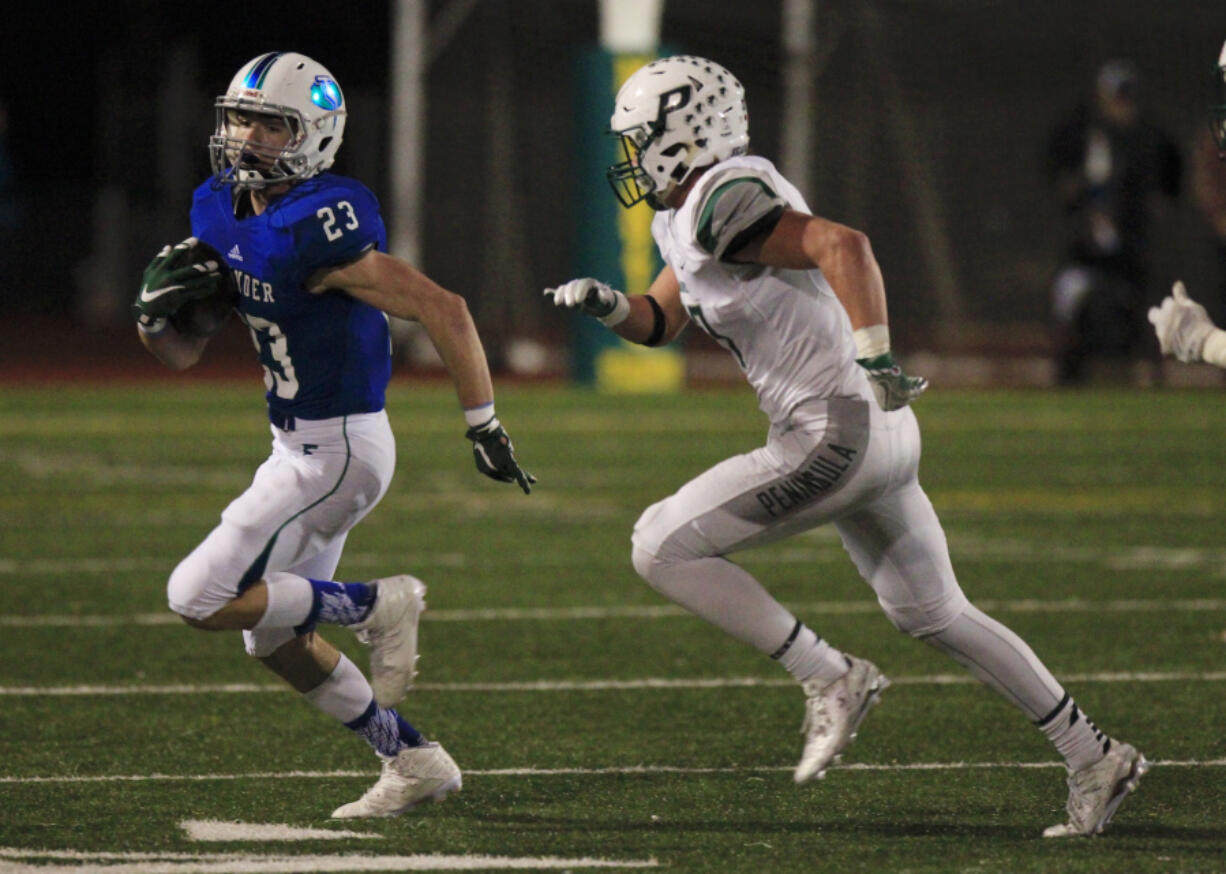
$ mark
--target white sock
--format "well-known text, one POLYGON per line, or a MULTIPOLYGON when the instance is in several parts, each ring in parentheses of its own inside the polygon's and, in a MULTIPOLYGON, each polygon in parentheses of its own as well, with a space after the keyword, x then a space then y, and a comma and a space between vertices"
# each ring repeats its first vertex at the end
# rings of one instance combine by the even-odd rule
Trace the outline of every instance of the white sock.
POLYGON ((1111 740, 1102 732, 1081 712, 1071 697, 1066 693, 1055 709, 1047 716, 1035 722, 1064 757, 1068 768, 1072 773, 1099 762, 1110 748, 1111 740))
POLYGON ((373 700, 373 692, 369 683, 358 667, 342 653, 337 665, 331 674, 316 688, 306 693, 304 697, 320 710, 345 724, 353 722, 364 714, 373 700))
POLYGON ((833 647, 802 623, 797 621, 794 630, 785 643, 772 656, 802 684, 811 682, 822 688, 845 674, 848 669, 848 662, 841 652, 833 647))
POLYGON ((307 578, 298 575, 284 572, 276 572, 265 575, 267 606, 264 614, 254 628, 295 628, 305 622, 313 609, 314 599, 313 587, 307 578))

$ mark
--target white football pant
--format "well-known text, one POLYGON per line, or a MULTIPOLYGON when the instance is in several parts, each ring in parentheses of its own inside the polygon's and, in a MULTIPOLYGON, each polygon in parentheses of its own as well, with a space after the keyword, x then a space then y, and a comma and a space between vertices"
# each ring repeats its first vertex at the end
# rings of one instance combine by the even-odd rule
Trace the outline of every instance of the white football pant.
MULTIPOLYGON (((272 454, 257 470, 249 488, 224 509, 219 525, 174 570, 167 585, 170 609, 188 618, 206 619, 265 575, 282 570, 317 579, 331 579, 338 565, 347 534, 381 499, 390 484, 395 466, 395 442, 385 411, 319 420, 297 420, 291 432, 272 426, 272 454)), ((293 628, 264 628, 243 632, 249 654, 265 657, 295 636, 293 628)))
POLYGON ((808 401, 793 412, 787 425, 772 427, 766 446, 717 464, 643 512, 634 529, 632 560, 637 572, 660 593, 764 653, 775 655, 796 627, 796 619, 747 572, 724 557, 727 553, 772 542, 831 522, 861 575, 872 587, 884 612, 898 629, 942 649, 1037 720, 1051 711, 1064 694, 1057 682, 1018 636, 971 606, 956 580, 940 521, 917 479, 921 445, 917 418, 909 407, 888 413, 861 398, 808 401))

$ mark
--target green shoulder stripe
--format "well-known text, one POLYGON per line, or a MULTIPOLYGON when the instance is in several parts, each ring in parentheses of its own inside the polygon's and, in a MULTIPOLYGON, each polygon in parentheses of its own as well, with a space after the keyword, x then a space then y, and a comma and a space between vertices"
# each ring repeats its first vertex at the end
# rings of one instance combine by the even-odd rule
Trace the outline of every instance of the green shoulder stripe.
POLYGON ((759 186, 769 198, 774 199, 779 196, 762 179, 751 176, 744 176, 735 178, 721 184, 710 193, 700 213, 696 230, 696 239, 700 246, 710 254, 715 254, 718 242, 712 230, 712 224, 718 202, 732 187, 742 184, 749 183, 759 186))

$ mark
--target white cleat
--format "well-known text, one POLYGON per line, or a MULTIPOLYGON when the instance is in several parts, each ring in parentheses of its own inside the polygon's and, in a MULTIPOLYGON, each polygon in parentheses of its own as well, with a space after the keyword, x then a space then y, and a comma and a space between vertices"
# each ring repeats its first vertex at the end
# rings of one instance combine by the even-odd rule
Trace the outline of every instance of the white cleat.
POLYGON ((878 702, 880 694, 890 683, 871 662, 850 656, 845 656, 851 664, 847 673, 824 687, 819 687, 813 683, 806 683, 803 687, 807 697, 805 719, 801 730, 805 737, 804 751, 794 773, 795 783, 804 783, 814 778, 822 779, 828 767, 856 737, 857 728, 872 707, 878 702))
POLYGON ((1129 744, 1112 741, 1109 752, 1097 763, 1069 775, 1067 782, 1070 791, 1066 808, 1070 822, 1049 827, 1043 832, 1043 837, 1093 836, 1102 832, 1125 797, 1136 788, 1142 775, 1151 767, 1142 754, 1129 744))
POLYGON ((410 747, 400 751, 396 757, 379 756, 383 761, 382 772, 377 782, 358 800, 341 806, 332 812, 331 817, 338 819, 384 817, 395 816, 418 804, 433 801, 441 801, 451 792, 461 790, 462 778, 460 769, 439 743, 432 742, 418 747, 410 747))
POLYGON ((376 590, 375 605, 366 620, 353 626, 359 640, 371 648, 370 665, 372 686, 376 703, 382 708, 390 708, 400 702, 411 686, 416 673, 418 629, 418 622, 425 609, 425 585, 415 577, 404 575, 371 581, 376 590))

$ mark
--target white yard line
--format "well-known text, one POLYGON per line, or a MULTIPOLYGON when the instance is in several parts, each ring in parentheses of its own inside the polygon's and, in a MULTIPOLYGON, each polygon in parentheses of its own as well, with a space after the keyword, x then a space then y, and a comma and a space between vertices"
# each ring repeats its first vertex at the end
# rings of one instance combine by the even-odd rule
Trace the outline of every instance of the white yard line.
MULTIPOLYGON (((218 773, 177 775, 157 773, 116 775, 0 776, 0 785, 185 782, 300 779, 306 780, 357 779, 370 780, 370 770, 334 770, 330 771, 295 771, 224 774, 218 773)), ((760 773, 791 773, 796 768, 794 764, 774 766, 716 767, 683 767, 664 765, 637 765, 608 767, 464 769, 464 778, 469 778, 654 775, 669 774, 692 775, 730 775, 760 773)), ((834 765, 831 769, 864 772, 956 771, 1063 768, 1063 763, 1054 760, 1038 762, 1006 761, 978 762, 851 763, 834 765)), ((1159 768, 1226 768, 1226 758, 1198 760, 1159 760, 1149 763, 1159 768)))
POLYGON ((306 855, 225 853, 221 854, 191 853, 139 853, 56 851, 0 847, 0 874, 163 874, 300 874, 306 872, 457 871, 494 870, 568 870, 586 868, 650 868, 659 864, 654 858, 631 860, 584 858, 487 856, 483 855, 306 855), (37 860, 65 860, 68 864, 45 863, 37 860))
MULTIPOLYGON (((672 678, 648 677, 629 679, 554 680, 454 683, 417 683, 413 688, 419 692, 581 692, 585 691, 706 689, 793 686, 796 681, 785 677, 748 677, 672 678)), ((142 684, 120 685, 22 686, 0 687, 0 697, 65 697, 177 695, 252 694, 282 693, 290 691, 287 685, 275 683, 226 683, 222 684, 142 684)), ((1165 672, 1102 672, 1061 675, 1062 683, 1113 683, 1226 682, 1226 671, 1169 671, 1165 672)), ((951 674, 890 676, 891 684, 925 686, 976 685, 980 682, 968 674, 951 674)))
MULTIPOLYGON (((557 607, 516 607, 461 609, 428 609, 422 620, 435 622, 522 621, 571 621, 617 619, 663 619, 691 616, 689 612, 673 604, 557 607)), ((976 605, 987 612, 1064 613, 1115 613, 1226 612, 1226 599, 1211 598, 1191 599, 1122 599, 1098 601, 1078 598, 1065 599, 976 599, 976 605)), ((0 616, 0 627, 20 628, 47 627, 77 628, 123 626, 157 626, 182 624, 181 618, 168 610, 163 612, 135 614, 57 614, 0 616)), ((795 612, 810 615, 872 615, 880 613, 880 607, 874 600, 789 603, 785 605, 795 612)))
POLYGON ((218 842, 251 841, 265 842, 280 841, 289 842, 307 840, 380 839, 384 836, 373 832, 358 832, 340 829, 306 828, 277 823, 253 823, 212 820, 184 820, 179 824, 187 839, 200 842, 218 842))
MULTIPOLYGON (((454 683, 417 683, 413 688, 419 692, 552 692, 674 689, 706 689, 792 686, 796 681, 785 677, 654 678, 628 679, 554 680, 454 683)), ((222 684, 168 684, 25 686, 0 687, 0 697, 51 697, 246 694, 282 693, 290 691, 287 685, 276 683, 226 683, 222 684)), ((1165 672, 1100 672, 1062 675, 1062 683, 1115 683, 1226 682, 1226 671, 1169 671, 1165 672)), ((890 676, 891 683, 897 685, 976 685, 980 682, 968 674, 951 674, 890 676)))

